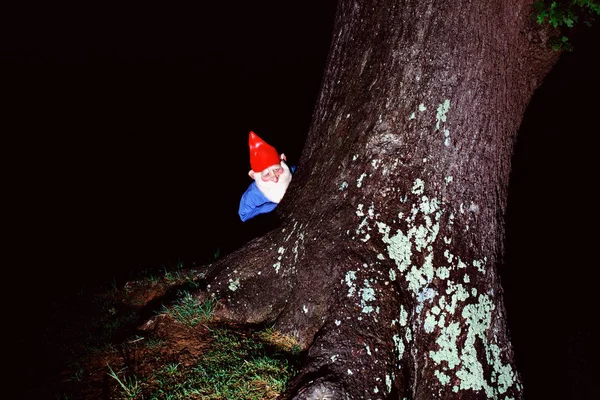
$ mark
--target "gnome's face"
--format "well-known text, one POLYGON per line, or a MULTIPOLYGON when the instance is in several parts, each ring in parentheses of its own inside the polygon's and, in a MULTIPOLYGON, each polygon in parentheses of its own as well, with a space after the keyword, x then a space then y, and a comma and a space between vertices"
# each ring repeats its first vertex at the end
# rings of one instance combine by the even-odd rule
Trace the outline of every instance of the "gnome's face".
POLYGON ((268 200, 275 203, 279 203, 283 197, 292 179, 292 175, 286 163, 282 160, 279 164, 276 164, 258 173, 250 171, 250 175, 255 181, 258 188, 268 200))

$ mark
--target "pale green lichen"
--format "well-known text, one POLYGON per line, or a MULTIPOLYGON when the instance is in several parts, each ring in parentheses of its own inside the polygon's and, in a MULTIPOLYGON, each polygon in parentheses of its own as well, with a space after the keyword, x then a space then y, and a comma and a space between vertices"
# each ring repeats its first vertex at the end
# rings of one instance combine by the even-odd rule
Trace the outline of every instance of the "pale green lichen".
POLYGON ((357 183, 357 187, 360 188, 361 188, 363 180, 367 175, 368 174, 364 173, 358 178, 357 183))
POLYGON ((371 218, 373 218, 375 216, 374 205, 372 202, 367 211, 368 216, 371 218))
POLYGON ((304 233, 302 232, 301 231, 298 235, 298 239, 295 243, 295 245, 293 249, 292 250, 294 254, 294 263, 297 263, 299 257, 298 248, 300 241, 304 242, 304 233))
POLYGON ((341 191, 345 190, 348 186, 348 183, 345 181, 343 181, 339 188, 340 192, 341 191))
POLYGON ((415 181, 411 190, 412 193, 416 195, 422 195, 424 191, 424 183, 421 179, 417 178, 415 181))
MULTIPOLYGON (((434 264, 433 248, 439 233, 439 222, 444 212, 441 203, 424 195, 425 185, 422 180, 416 179, 411 190, 413 195, 419 196, 407 216, 399 212, 399 217, 408 224, 405 230, 398 229, 394 231, 382 221, 375 221, 383 242, 387 245, 387 256, 394 261, 398 270, 408 283, 408 288, 416 299, 416 321, 422 321, 423 332, 435 335, 436 349, 430 351, 429 355, 433 362, 444 367, 436 375, 441 384, 446 385, 452 380, 450 376, 459 378, 458 390, 472 389, 478 391, 483 389, 488 397, 494 397, 499 393, 503 393, 516 383, 512 366, 501 363, 499 348, 489 344, 489 340, 485 333, 490 327, 493 304, 487 297, 477 296, 477 291, 449 279, 452 272, 468 266, 448 249, 444 253, 445 265, 434 264), (485 356, 492 370, 492 375, 489 379, 503 383, 492 389, 483 375, 483 367, 479 358, 485 356), (445 294, 436 292, 430 285, 435 276, 445 281, 445 294), (477 337, 483 344, 485 354, 478 354, 474 344, 477 337), (423 317, 418 318, 427 301, 435 302, 423 317), (466 322, 462 327, 457 319, 462 316, 466 322), (473 304, 471 297, 477 299, 479 303, 473 304), (423 260, 421 264, 414 261, 423 260), (455 314, 463 310, 461 315, 455 314)), ((408 344, 412 338, 408 328, 403 338, 397 335, 392 338, 400 356, 405 350, 404 338, 408 344)), ((438 122, 445 122, 445 116, 449 108, 449 100, 438 109, 438 122)), ((486 258, 482 260, 476 260, 471 264, 481 272, 485 272, 486 258)), ((404 307, 400 307, 400 325, 406 327, 408 316, 404 307)), ((469 283, 471 279, 463 273, 459 280, 469 283)), ((396 271, 390 270, 390 280, 397 279, 396 271)), ((450 245, 453 241, 448 237, 444 237, 443 243, 450 245)), ((452 225, 454 217, 451 213, 447 224, 452 225)), ((448 184, 453 179, 445 179, 448 184)), ((361 207, 360 212, 364 215, 361 207)))
POLYGON ((436 371, 435 369, 434 374, 438 379, 442 385, 445 385, 449 383, 450 381, 450 377, 444 373, 437 370, 436 371))
POLYGON ((444 296, 440 296, 438 300, 439 307, 442 309, 445 309, 446 301, 445 297, 444 296))
POLYGON ((412 112, 409 118, 409 120, 411 120, 415 119, 415 112, 412 112))
POLYGON ((362 308, 362 313, 370 313, 373 311, 373 307, 368 303, 375 301, 375 292, 373 288, 372 288, 367 280, 364 280, 365 287, 359 290, 360 298, 360 305, 362 308))
POLYGON ((281 261, 286 248, 282 247, 279 247, 278 249, 278 253, 279 255, 276 263, 273 264, 274 270, 275 268, 276 273, 278 273, 281 266, 281 261))
POLYGON ((419 208, 422 213, 426 215, 433 213, 439 209, 439 206, 438 201, 435 197, 430 200, 427 196, 423 196, 419 205, 419 208))
POLYGON ((457 339, 461 332, 460 326, 458 322, 453 322, 446 327, 440 334, 436 340, 436 344, 440 348, 436 351, 431 350, 429 354, 432 360, 439 364, 443 361, 447 362, 448 368, 452 369, 461 362, 456 344, 457 339))
POLYGON ((231 291, 235 291, 240 287, 240 283, 239 278, 235 280, 230 279, 229 281, 229 285, 228 286, 231 291))
POLYGON ((299 222, 295 221, 293 226, 292 229, 288 235, 285 239, 285 241, 288 241, 289 239, 292 235, 296 229, 298 223, 299 222))
POLYGON ((438 266, 436 273, 439 278, 443 280, 447 279, 450 275, 450 269, 444 266, 440 266, 439 268, 438 266))
POLYGON ((395 281, 396 279, 396 272, 392 267, 389 271, 389 275, 390 281, 395 281))
MULTIPOLYGON (((466 304, 462 310, 461 316, 464 317, 466 330, 465 334, 466 338, 460 349, 458 345, 458 340, 461 330, 457 322, 453 322, 449 326, 442 329, 436 342, 439 349, 435 351, 430 351, 430 356, 437 365, 445 361, 450 369, 457 367, 456 376, 461 382, 453 388, 454 391, 463 390, 484 391, 487 397, 496 398, 498 394, 503 394, 516 383, 516 376, 510 364, 503 364, 501 358, 501 349, 494 343, 490 343, 486 332, 490 329, 492 321, 492 313, 495 307, 491 299, 486 295, 481 294, 477 299, 477 303, 466 304), (478 357, 485 356, 486 363, 491 367, 491 375, 488 382, 484 374, 484 367, 478 357), (483 343, 484 354, 478 354, 476 343, 483 343), (489 382, 496 383, 492 386, 489 382)), ((435 374, 443 385, 448 383, 445 379, 435 374)), ((460 294, 462 285, 458 285, 455 292, 460 294)))
POLYGON ((348 295, 348 297, 352 297, 355 293, 356 289, 354 281, 356 280, 356 272, 354 271, 348 271, 345 277, 345 279, 346 283, 349 288, 348 295))
POLYGON ((448 262, 448 263, 452 264, 454 256, 454 254, 453 256, 447 248, 444 252, 444 256, 445 256, 448 262))
POLYGON ((406 309, 401 304, 400 309, 400 317, 399 322, 401 326, 406 326, 408 321, 408 313, 406 309))
MULTIPOLYGON (((417 293, 421 287, 423 287, 430 283, 433 276, 433 267, 430 262, 426 261, 423 268, 419 268, 413 265, 406 275, 406 279, 408 282, 408 287, 413 293, 417 293)), ((428 258, 432 257, 432 255, 427 255, 428 258)))
POLYGON ((424 112, 427 108, 426 107, 422 102, 421 104, 419 104, 418 108, 420 112, 424 112))
POLYGON ((443 103, 438 106, 436 116, 436 130, 439 130, 440 126, 441 123, 445 123, 447 118, 447 112, 449 111, 450 105, 450 100, 446 98, 443 103))
POLYGON ((469 293, 467 289, 463 285, 459 284, 455 284, 454 282, 450 281, 447 286, 446 294, 452 294, 450 303, 445 304, 445 309, 451 314, 453 314, 459 302, 463 302, 469 297, 469 293))
POLYGON ((472 265, 477 268, 479 272, 484 273, 485 273, 485 265, 487 261, 487 257, 485 257, 481 260, 473 260, 472 265))
POLYGON ((408 236, 404 235, 402 231, 398 230, 396 234, 391 237, 389 236, 390 232, 390 227, 381 222, 377 222, 379 232, 383 234, 382 240, 387 245, 388 255, 396 264, 401 272, 405 271, 410 266, 412 250, 411 249, 412 245, 408 236))
POLYGON ((355 212, 358 217, 361 217, 365 215, 363 211, 364 204, 358 204, 357 207, 357 211, 355 212))
POLYGON ((398 360, 401 360, 403 356, 405 348, 401 338, 396 334, 392 338, 394 342, 398 356, 398 360))
POLYGON ((438 327, 440 328, 444 328, 445 324, 445 314, 441 314, 440 317, 439 321, 438 322, 438 327))
POLYGON ((279 271, 281 266, 281 262, 277 261, 279 262, 274 263, 273 266, 277 274, 279 271))
POLYGON ((419 291, 416 295, 417 304, 416 308, 416 312, 419 313, 422 311, 424 304, 426 301, 430 301, 436 297, 437 293, 435 290, 429 287, 427 287, 422 290, 419 291))
POLYGON ((430 241, 429 235, 429 231, 426 227, 422 225, 414 226, 408 231, 409 237, 412 237, 414 243, 417 251, 421 251, 429 245, 430 241))
POLYGON ((429 333, 433 332, 434 328, 437 324, 435 317, 431 314, 428 313, 426 317, 423 325, 425 332, 429 333))
MULTIPOLYGON (((356 236, 366 232, 366 227, 368 230, 368 223, 370 218, 369 216, 365 216, 363 212, 362 213, 362 208, 361 208, 356 212, 357 216, 364 216, 363 220, 360 223, 355 232, 356 236)), ((361 206, 363 205, 358 205, 361 206)))
POLYGON ((495 369, 498 392, 501 394, 505 393, 516 381, 516 376, 515 372, 509 364, 502 364, 501 357, 501 351, 500 347, 495 344, 491 344, 486 354, 488 361, 491 361, 496 367, 495 369))

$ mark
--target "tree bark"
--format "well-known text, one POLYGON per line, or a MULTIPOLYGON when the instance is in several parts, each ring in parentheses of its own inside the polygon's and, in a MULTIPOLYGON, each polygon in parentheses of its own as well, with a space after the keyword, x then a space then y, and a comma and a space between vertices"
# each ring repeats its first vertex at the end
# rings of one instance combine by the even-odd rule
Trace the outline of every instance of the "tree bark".
POLYGON ((207 276, 209 286, 201 295, 215 295, 220 301, 217 318, 241 324, 274 324, 276 329, 297 338, 307 355, 285 398, 300 399, 347 399, 522 398, 522 387, 513 360, 497 267, 502 261, 507 190, 515 136, 528 101, 559 55, 546 47, 546 33, 531 20, 530 1, 475 1, 391 0, 369 1, 340 0, 324 79, 308 137, 294 180, 278 209, 282 226, 251 242, 214 265, 207 276))

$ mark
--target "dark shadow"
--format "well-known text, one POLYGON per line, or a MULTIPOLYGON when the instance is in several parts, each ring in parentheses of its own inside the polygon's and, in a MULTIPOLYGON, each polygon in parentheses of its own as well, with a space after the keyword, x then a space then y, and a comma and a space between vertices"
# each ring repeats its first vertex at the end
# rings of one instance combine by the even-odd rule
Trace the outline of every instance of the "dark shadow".
POLYGON ((592 377, 592 350, 598 350, 598 344, 592 341, 593 316, 598 314, 597 307, 594 254, 598 223, 595 195, 599 169, 597 164, 598 122, 600 83, 598 54, 600 39, 600 27, 597 26, 574 39, 575 52, 563 54, 534 96, 524 116, 514 155, 508 202, 506 263, 501 271, 510 330, 518 368, 523 378, 526 399, 591 399, 592 384, 598 377, 592 377))

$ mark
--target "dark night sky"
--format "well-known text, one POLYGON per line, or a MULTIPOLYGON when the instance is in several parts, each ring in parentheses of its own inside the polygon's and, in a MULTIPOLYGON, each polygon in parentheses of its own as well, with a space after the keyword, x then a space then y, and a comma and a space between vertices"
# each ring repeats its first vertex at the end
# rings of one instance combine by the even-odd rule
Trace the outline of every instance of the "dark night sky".
POLYGON ((293 161, 298 161, 318 91, 329 45, 335 1, 306 3, 301 6, 271 1, 255 4, 212 6, 155 6, 58 10, 54 5, 26 12, 2 43, 1 63, 8 76, 10 113, 17 122, 16 147, 20 156, 13 167, 20 193, 18 234, 27 244, 21 258, 34 261, 48 278, 61 282, 108 277, 139 266, 158 266, 181 259, 203 261, 217 248, 232 250, 249 234, 237 216, 238 199, 250 182, 247 142, 248 130, 253 130, 293 161))
MULTIPOLYGON (((84 284, 121 275, 140 266, 155 267, 179 260, 203 262, 217 247, 230 252, 262 226, 241 224, 237 215, 238 198, 249 184, 247 134, 252 129, 294 161, 298 161, 319 88, 329 43, 336 1, 321 0, 298 5, 275 1, 243 2, 212 7, 175 5, 107 6, 76 8, 51 5, 1 14, 0 57, 3 134, 4 174, 8 176, 9 223, 12 249, 17 257, 8 261, 11 273, 28 280, 27 297, 34 299, 74 290, 84 284)), ((529 398, 578 398, 591 384, 591 362, 588 355, 593 337, 589 318, 595 303, 596 281, 589 278, 598 222, 595 197, 598 121, 600 84, 598 54, 598 26, 575 41, 577 51, 564 55, 535 96, 525 116, 516 150, 508 223, 507 264, 502 272, 515 346, 531 389, 529 398), (553 374, 535 374, 536 365, 556 364, 553 374), (544 379, 566 379, 570 380, 559 388, 544 385, 544 379)))

